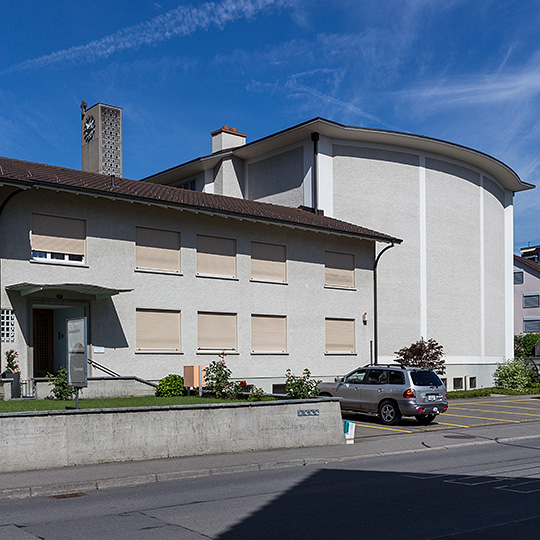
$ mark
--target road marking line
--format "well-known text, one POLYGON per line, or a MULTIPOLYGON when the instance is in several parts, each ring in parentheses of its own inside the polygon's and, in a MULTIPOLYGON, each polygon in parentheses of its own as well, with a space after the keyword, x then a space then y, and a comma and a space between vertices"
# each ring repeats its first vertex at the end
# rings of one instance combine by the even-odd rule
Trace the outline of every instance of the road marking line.
MULTIPOLYGON (((524 416, 522 415, 540 417, 540 414, 536 414, 530 413, 520 412, 502 411, 498 410, 497 413, 519 415, 524 416)), ((489 412, 487 413, 494 412, 489 410, 476 409, 453 407, 453 410, 465 410, 483 412, 489 412)))
POLYGON ((409 431, 400 429, 390 428, 381 426, 377 426, 368 424, 360 424, 356 423, 354 424, 360 427, 366 427, 370 428, 388 430, 395 431, 403 433, 413 433, 413 431, 409 431))
MULTIPOLYGON (((491 406, 498 407, 504 407, 521 409, 530 410, 540 410, 540 406, 536 407, 528 407, 512 405, 494 404, 490 404, 491 406)), ((473 406, 474 404, 470 405, 473 406)))
POLYGON ((438 424, 450 426, 457 427, 467 428, 471 427, 471 426, 455 424, 447 423, 438 422, 438 424))
POLYGON ((472 416, 462 415, 452 414, 447 412, 446 415, 447 416, 461 417, 464 418, 481 419, 493 421, 506 422, 517 423, 521 423, 518 421, 506 419, 488 418, 484 417, 472 416))

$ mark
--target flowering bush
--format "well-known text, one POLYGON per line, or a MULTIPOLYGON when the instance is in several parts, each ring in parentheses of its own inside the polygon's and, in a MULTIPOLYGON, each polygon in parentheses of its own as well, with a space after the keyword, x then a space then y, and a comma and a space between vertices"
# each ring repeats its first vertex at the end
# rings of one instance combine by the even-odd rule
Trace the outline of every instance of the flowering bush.
MULTIPOLYGON (((224 358, 219 361, 211 362, 205 369, 205 384, 207 389, 215 393, 216 397, 220 398, 229 396, 225 394, 225 387, 230 384, 229 380, 232 372, 226 365, 224 358)), ((231 389, 229 389, 227 393, 231 394, 231 389)))
POLYGON ((225 386, 223 390, 223 396, 230 400, 234 400, 238 398, 240 394, 243 390, 242 382, 244 382, 245 387, 245 381, 239 382, 237 381, 229 381, 225 386))
POLYGON ((18 354, 15 350, 11 349, 12 350, 5 351, 6 363, 6 367, 5 372, 11 374, 20 373, 20 369, 17 360, 18 354))
POLYGON ((287 397, 295 399, 306 399, 318 396, 318 385, 322 381, 311 379, 311 372, 306 368, 303 372, 303 376, 295 376, 289 368, 286 372, 286 391, 287 397))

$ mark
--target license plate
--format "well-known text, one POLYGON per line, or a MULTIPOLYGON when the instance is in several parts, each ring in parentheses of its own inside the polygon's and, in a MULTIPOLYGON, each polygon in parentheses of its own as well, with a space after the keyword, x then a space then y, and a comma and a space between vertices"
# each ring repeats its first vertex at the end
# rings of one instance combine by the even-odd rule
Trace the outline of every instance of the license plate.
POLYGON ((429 394, 427 395, 428 401, 434 401, 438 400, 439 396, 435 394, 429 394))

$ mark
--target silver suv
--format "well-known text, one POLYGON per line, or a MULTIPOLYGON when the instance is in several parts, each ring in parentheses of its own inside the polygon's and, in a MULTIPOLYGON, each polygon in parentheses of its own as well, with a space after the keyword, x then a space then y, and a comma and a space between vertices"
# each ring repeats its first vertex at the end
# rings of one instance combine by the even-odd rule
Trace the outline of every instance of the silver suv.
POLYGON ((439 413, 443 413, 448 409, 447 394, 446 388, 435 372, 427 369, 406 367, 399 365, 379 365, 361 367, 344 376, 335 383, 319 383, 319 396, 341 397, 341 408, 365 414, 377 415, 382 423, 388 425, 393 425, 399 422, 402 416, 414 416, 420 424, 427 425, 432 422, 439 413))

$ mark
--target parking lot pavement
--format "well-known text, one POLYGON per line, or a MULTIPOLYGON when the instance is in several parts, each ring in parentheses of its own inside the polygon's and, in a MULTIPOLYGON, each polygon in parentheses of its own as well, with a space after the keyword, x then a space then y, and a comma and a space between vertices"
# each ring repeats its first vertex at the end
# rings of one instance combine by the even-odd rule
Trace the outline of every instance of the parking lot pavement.
POLYGON ((356 424, 355 433, 355 439, 360 439, 378 436, 389 436, 397 434, 411 434, 429 431, 460 429, 493 425, 512 424, 540 421, 540 395, 526 396, 495 396, 483 398, 449 400, 449 407, 448 411, 437 416, 434 422, 428 426, 422 426, 413 418, 403 418, 396 426, 384 426, 379 423, 377 418, 343 411, 343 419, 352 421, 356 424))

